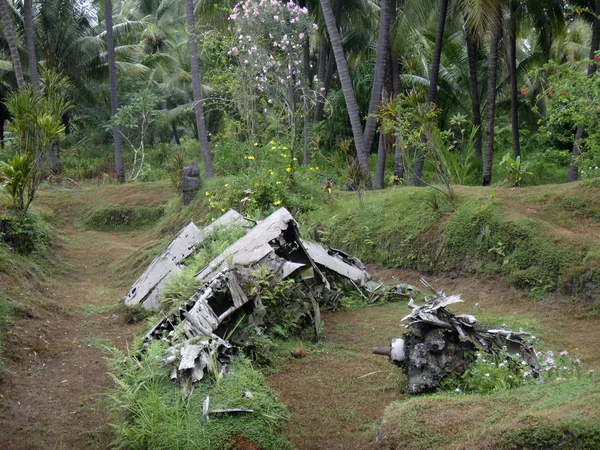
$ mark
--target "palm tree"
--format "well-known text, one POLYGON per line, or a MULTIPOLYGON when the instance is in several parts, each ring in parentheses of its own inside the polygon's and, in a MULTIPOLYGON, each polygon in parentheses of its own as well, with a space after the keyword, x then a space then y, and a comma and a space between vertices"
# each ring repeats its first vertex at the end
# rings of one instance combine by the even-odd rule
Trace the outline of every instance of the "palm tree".
POLYGON ((367 120, 364 131, 364 141, 365 149, 368 153, 371 148, 376 129, 377 122, 374 114, 377 110, 382 97, 382 90, 387 58, 389 60, 389 48, 390 14, 393 6, 386 0, 381 0, 378 40, 374 75, 367 120))
POLYGON ((498 67, 498 55, 499 45, 502 35, 502 25, 503 17, 501 5, 496 5, 496 18, 491 25, 491 31, 490 48, 488 64, 488 72, 487 101, 486 123, 482 182, 483 187, 491 185, 492 171, 492 165, 494 145, 494 132, 496 97, 497 87, 496 87, 498 67))
POLYGON ((347 111, 351 124, 357 155, 358 162, 364 179, 368 180, 370 176, 366 149, 364 143, 363 132, 358 110, 358 107, 351 80, 349 75, 347 63, 342 46, 340 34, 337 28, 336 21, 332 9, 330 0, 320 0, 321 6, 326 24, 327 29, 338 69, 338 73, 344 96, 346 103, 347 111))
MULTIPOLYGON (((448 4, 448 0, 441 0, 439 14, 438 23, 436 31, 436 37, 431 69, 430 78, 427 101, 428 105, 435 102, 436 92, 437 92, 439 72, 441 57, 448 4)), ((413 185, 417 187, 420 183, 425 159, 422 150, 419 150, 415 164, 413 179, 413 185)), ((422 135, 422 140, 424 140, 426 136, 422 135)))
POLYGON ((40 90, 40 83, 37 68, 37 60, 35 46, 34 30, 31 0, 24 0, 23 4, 24 14, 24 26, 26 39, 27 49, 29 68, 29 72, 31 83, 35 90, 40 90))
POLYGON ((2 22, 4 35, 8 44, 18 88, 21 89, 25 83, 20 58, 18 53, 18 49, 14 34, 11 20, 7 5, 6 0, 0 0, 0 14, 2 22))
MULTIPOLYGON (((111 118, 116 115, 118 107, 118 99, 116 74, 115 53, 113 35, 112 4, 112 0, 105 0, 106 43, 107 51, 109 75, 111 106, 111 118)), ((125 183, 125 174, 123 162, 123 155, 120 131, 117 125, 113 125, 113 132, 115 160, 117 179, 119 183, 125 183)))
MULTIPOLYGON (((568 182, 576 181, 578 177, 579 168, 577 164, 577 160, 580 154, 580 142, 584 135, 585 130, 583 125, 579 125, 577 128, 572 151, 568 173, 568 182)), ((589 59, 594 60, 595 52, 600 49, 600 0, 595 0, 594 14, 592 28, 592 37, 590 47, 589 59)), ((588 66, 587 76, 590 77, 596 73, 597 65, 593 63, 588 66)))
POLYGON ((468 23, 465 23, 464 30, 468 58, 469 74, 469 86, 471 101, 471 106, 473 126, 476 127, 473 143, 475 154, 477 158, 482 158, 482 144, 481 121, 481 110, 477 74, 477 42, 472 29, 468 23))
POLYGON ((513 157, 515 159, 521 155, 520 147, 519 128, 518 109, 517 76, 517 16, 518 4, 516 0, 510 0, 510 15, 508 25, 508 29, 509 59, 508 63, 511 94, 511 122, 513 145, 513 157))
POLYGON ((186 18, 188 33, 188 42, 191 68, 192 84, 195 104, 194 109, 199 141, 200 141, 200 150, 203 162, 205 174, 206 178, 212 178, 214 174, 210 152, 203 115, 202 96, 201 98, 199 71, 196 39, 193 0, 185 0, 186 18))

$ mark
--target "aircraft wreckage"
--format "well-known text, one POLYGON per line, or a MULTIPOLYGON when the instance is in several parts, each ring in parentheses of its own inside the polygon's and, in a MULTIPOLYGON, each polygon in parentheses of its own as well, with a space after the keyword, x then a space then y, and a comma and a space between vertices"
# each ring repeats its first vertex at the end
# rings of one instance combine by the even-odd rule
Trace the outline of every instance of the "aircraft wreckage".
POLYGON ((410 296, 412 286, 398 285, 390 288, 372 281, 364 266, 359 260, 344 253, 300 238, 298 224, 286 208, 281 208, 262 221, 258 222, 245 218, 232 209, 202 231, 192 223, 183 228, 159 255, 152 262, 131 288, 122 301, 129 306, 140 305, 149 310, 161 309, 160 290, 172 276, 182 270, 185 259, 201 247, 211 233, 218 229, 234 226, 241 227, 245 234, 198 272, 195 277, 201 285, 195 294, 172 310, 166 312, 161 320, 146 334, 145 343, 162 339, 170 344, 161 362, 163 366, 173 367, 170 378, 178 379, 185 385, 198 381, 207 373, 225 372, 232 355, 232 344, 223 338, 243 313, 249 324, 261 326, 267 313, 258 285, 265 280, 258 275, 267 271, 269 283, 273 284, 285 280, 294 280, 290 283, 293 301, 287 306, 293 320, 304 328, 313 327, 313 336, 319 337, 321 308, 333 309, 337 306, 344 289, 355 289, 366 299, 373 302, 383 297, 410 296))
POLYGON ((412 394, 430 392, 438 388, 442 379, 449 375, 463 375, 471 362, 467 356, 479 350, 492 354, 506 349, 509 358, 520 360, 529 366, 534 374, 539 373, 540 369, 535 350, 526 339, 531 334, 521 330, 517 332, 509 329, 490 329, 478 324, 474 316, 467 314, 455 315, 445 308, 450 305, 463 302, 459 295, 448 296, 442 291, 438 291, 422 278, 421 282, 433 295, 426 297, 423 306, 416 305, 411 297, 408 305, 413 311, 401 320, 409 322, 404 327, 410 329, 400 338, 393 339, 390 347, 386 348, 374 347, 373 353, 389 356, 391 362, 401 367, 407 378, 408 392, 412 394))

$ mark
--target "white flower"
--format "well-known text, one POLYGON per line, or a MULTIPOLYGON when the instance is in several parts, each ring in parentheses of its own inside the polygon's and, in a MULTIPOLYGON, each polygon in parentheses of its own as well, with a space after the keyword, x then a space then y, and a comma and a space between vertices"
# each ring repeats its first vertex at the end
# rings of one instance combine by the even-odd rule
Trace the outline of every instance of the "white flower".
POLYGON ((486 377, 490 377, 490 374, 488 373, 485 374, 486 377))

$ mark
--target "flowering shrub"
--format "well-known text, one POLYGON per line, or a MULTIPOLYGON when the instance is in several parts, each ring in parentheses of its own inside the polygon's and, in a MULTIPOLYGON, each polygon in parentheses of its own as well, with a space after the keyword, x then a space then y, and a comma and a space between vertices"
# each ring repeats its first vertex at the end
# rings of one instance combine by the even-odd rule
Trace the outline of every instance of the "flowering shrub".
MULTIPOLYGON (((537 384, 547 382, 560 382, 568 379, 579 378, 582 374, 582 368, 580 359, 571 357, 566 349, 562 351, 556 356, 551 350, 545 353, 538 352, 537 356, 540 363, 540 369, 539 373, 534 372, 528 364, 517 357, 510 357, 505 346, 502 351, 496 354, 476 353, 474 361, 470 365, 467 371, 458 379, 450 379, 445 382, 445 387, 452 389, 457 392, 464 392, 488 394, 495 391, 514 388, 526 384, 537 384)), ((592 376, 594 371, 590 370, 586 374, 592 376)))
MULTIPOLYGON (((292 169, 298 165, 297 158, 291 157, 289 145, 272 140, 266 144, 255 143, 239 148, 239 142, 234 150, 230 144, 227 138, 221 138, 215 146, 215 167, 220 167, 220 164, 231 164, 230 159, 235 162, 239 175, 228 179, 219 188, 205 191, 204 196, 208 202, 210 217, 214 218, 218 217, 229 208, 234 208, 249 216, 261 216, 281 207, 306 210, 314 207, 310 201, 312 194, 303 192, 297 185, 298 176, 309 176, 318 172, 318 167, 309 167, 298 173, 292 169), (234 151, 239 155, 236 159, 233 155, 234 151)), ((315 184, 313 179, 311 184, 315 184)))
POLYGON ((559 66, 556 62, 551 62, 544 66, 544 70, 549 74, 546 89, 538 95, 535 110, 544 113, 540 122, 541 126, 540 130, 550 143, 556 145, 557 149, 570 154, 574 141, 578 126, 585 126, 585 133, 579 142, 579 156, 575 162, 579 167, 579 174, 583 178, 588 178, 600 176, 600 118, 599 114, 600 110, 600 85, 597 74, 587 76, 587 67, 593 60, 583 60, 573 67, 569 66, 559 66))
POLYGON ((308 91, 302 69, 302 50, 311 30, 316 29, 317 25, 310 22, 307 8, 301 8, 292 1, 286 2, 278 0, 246 0, 238 3, 234 8, 229 18, 233 23, 233 45, 227 53, 237 59, 237 69, 242 89, 252 89, 249 93, 253 110, 259 105, 265 115, 272 110, 276 113, 274 117, 277 124, 286 119, 290 129, 296 126, 296 111, 299 105, 306 105, 308 101, 314 101, 315 94, 308 91))

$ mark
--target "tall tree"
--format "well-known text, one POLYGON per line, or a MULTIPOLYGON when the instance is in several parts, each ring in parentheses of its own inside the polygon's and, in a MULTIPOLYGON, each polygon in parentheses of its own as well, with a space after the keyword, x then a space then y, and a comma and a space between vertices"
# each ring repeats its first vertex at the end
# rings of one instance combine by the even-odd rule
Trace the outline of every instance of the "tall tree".
POLYGON ((31 0, 24 0, 23 4, 24 14, 24 25, 27 47, 29 68, 29 72, 31 83, 35 90, 40 90, 40 83, 37 68, 37 59, 35 45, 34 30, 31 0))
POLYGON ((518 108, 517 66, 517 31, 518 17, 517 19, 518 3, 516 0, 510 0, 510 11, 508 37, 509 45, 509 70, 511 101, 511 122, 513 146, 513 156, 515 159, 521 155, 520 146, 518 108))
MULTIPOLYGON (((570 164, 568 172, 568 182, 577 181, 579 169, 577 161, 580 155, 580 142, 584 135, 585 129, 583 125, 579 125, 577 128, 571 155, 570 164)), ((592 35, 589 57, 594 62, 595 53, 600 49, 600 0, 595 0, 594 14, 592 28, 592 35)), ((596 73, 597 68, 597 64, 593 63, 588 66, 587 73, 590 77, 596 73)))
POLYGON ((382 97, 382 91, 387 59, 389 59, 389 48, 390 14, 393 6, 388 0, 381 0, 379 29, 376 58, 373 82, 369 106, 368 115, 364 131, 364 140, 365 150, 369 153, 371 148, 376 129, 377 121, 374 115, 378 108, 382 97))
POLYGON ((466 21, 464 31, 467 51, 469 70, 469 85, 471 101, 472 121, 474 127, 477 127, 474 136, 473 143, 475 154, 478 158, 482 158, 482 142, 481 119, 481 108, 477 75, 477 42, 470 24, 466 21))
POLYGON ((0 15, 3 27, 3 32, 7 42, 10 52, 14 71, 18 88, 20 89, 25 85, 20 58, 18 53, 18 49, 13 30, 11 19, 6 0, 0 0, 0 15))
POLYGON ((370 176, 367 154, 364 143, 362 126, 360 120, 355 94, 349 74, 347 63, 342 46, 340 34, 337 27, 330 0, 320 0, 321 5, 335 59, 338 69, 338 73, 344 96, 346 103, 347 111, 351 124, 357 154, 357 158, 364 178, 369 180, 370 176))
MULTIPOLYGON (((110 92, 111 102, 111 118, 117 114, 118 104, 118 98, 116 72, 115 54, 113 34, 112 0, 105 0, 106 41, 109 75, 110 92)), ((125 183, 125 174, 123 160, 123 155, 121 137, 120 131, 117 125, 113 125, 113 129, 114 151, 117 179, 119 183, 125 183)))
POLYGON ((188 33, 188 41, 194 101, 194 110, 195 116, 201 155, 203 161, 205 177, 212 178, 214 174, 206 130, 206 125, 205 125, 200 86, 199 68, 198 61, 196 36, 194 12, 193 0, 185 0, 186 18, 188 33))
MULTIPOLYGON (((428 105, 435 102, 435 100, 438 84, 439 72, 441 57, 448 5, 448 0, 441 0, 439 14, 434 51, 433 54, 428 93, 427 102, 428 105)), ((425 160, 424 152, 420 149, 419 149, 416 160, 413 177, 413 185, 417 187, 420 183, 425 160)), ((426 136, 422 135, 422 140, 424 140, 426 136)))
POLYGON ((483 166, 482 185, 487 186, 491 185, 493 156, 494 146, 494 134, 496 98, 497 88, 498 56, 499 45, 502 35, 502 26, 503 18, 501 5, 497 5, 495 19, 491 25, 491 31, 490 48, 488 64, 488 75, 486 123, 484 152, 483 159, 483 166))

